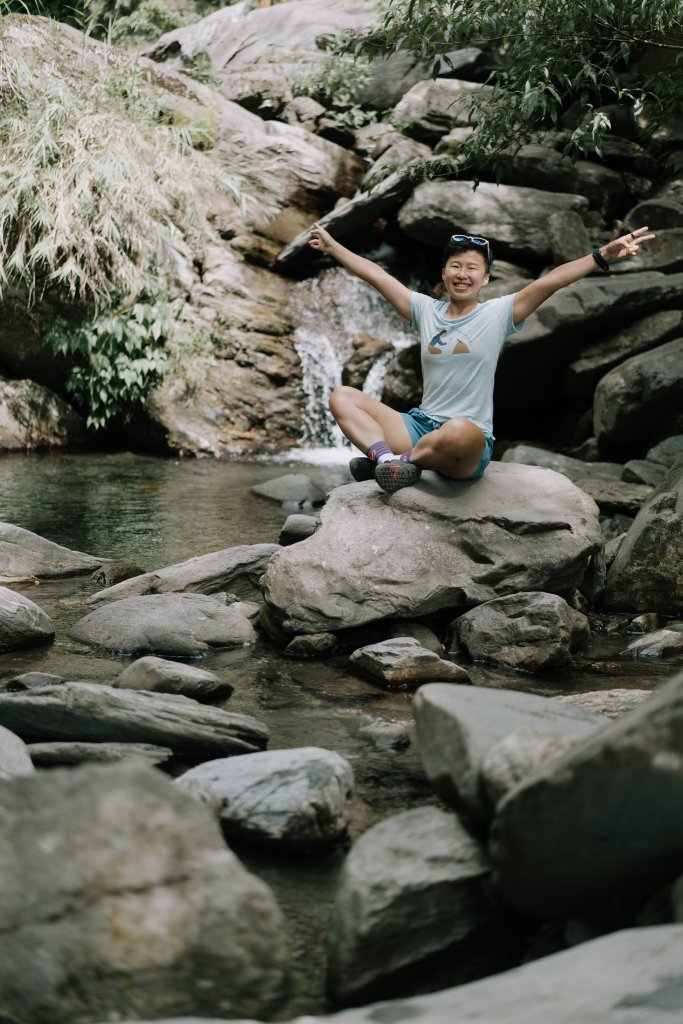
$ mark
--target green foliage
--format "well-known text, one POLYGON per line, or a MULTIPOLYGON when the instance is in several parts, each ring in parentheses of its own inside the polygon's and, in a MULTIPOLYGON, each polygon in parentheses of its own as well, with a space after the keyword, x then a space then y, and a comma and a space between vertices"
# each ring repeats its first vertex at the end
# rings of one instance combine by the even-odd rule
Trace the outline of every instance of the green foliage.
POLYGON ((191 63, 184 67, 184 73, 201 83, 210 86, 214 86, 218 83, 211 60, 206 53, 200 52, 194 56, 191 63))
POLYGON ((61 318, 56 319, 45 333, 44 342, 54 352, 65 356, 73 363, 67 381, 67 390, 77 406, 86 414, 88 427, 101 430, 113 417, 125 413, 131 406, 141 402, 150 388, 161 379, 167 359, 164 343, 169 333, 169 309, 165 302, 158 300, 151 303, 136 302, 131 308, 122 312, 105 314, 94 320, 85 319, 77 323, 61 318))
POLYGON ((370 63, 362 57, 335 51, 319 56, 299 55, 295 66, 296 70, 290 73, 290 85, 295 96, 308 96, 325 106, 329 115, 340 123, 353 128, 358 128, 377 119, 376 112, 364 110, 358 102, 358 97, 370 80, 371 74, 370 63))
POLYGON ((174 29, 180 25, 180 19, 171 12, 161 3, 156 0, 143 0, 139 7, 129 14, 120 16, 111 22, 111 38, 114 43, 120 43, 130 37, 146 40, 155 40, 165 33, 174 29))
POLYGON ((640 0, 636 3, 619 0, 532 0, 388 0, 381 25, 362 39, 347 40, 343 48, 355 53, 387 55, 404 49, 412 52, 438 76, 448 64, 448 54, 467 45, 500 48, 504 65, 492 72, 488 80, 494 95, 473 96, 471 107, 474 132, 464 144, 458 166, 476 170, 499 159, 543 130, 557 125, 561 113, 575 102, 581 114, 566 151, 574 156, 597 148, 612 125, 598 108, 613 103, 634 105, 642 124, 651 132, 667 122, 679 121, 683 112, 683 62, 674 56, 683 50, 683 5, 680 0, 640 0), (653 69, 639 62, 648 49, 661 55, 653 69))

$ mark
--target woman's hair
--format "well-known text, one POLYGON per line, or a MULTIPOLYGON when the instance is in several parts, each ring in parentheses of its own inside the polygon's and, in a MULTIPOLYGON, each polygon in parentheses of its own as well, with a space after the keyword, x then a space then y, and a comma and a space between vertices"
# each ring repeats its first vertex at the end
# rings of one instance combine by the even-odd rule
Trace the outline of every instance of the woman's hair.
POLYGON ((490 273, 493 261, 493 256, 490 244, 486 246, 476 244, 470 241, 464 241, 454 242, 449 240, 442 252, 442 269, 444 268, 448 260, 452 255, 462 253, 469 251, 477 252, 484 260, 487 273, 490 273))

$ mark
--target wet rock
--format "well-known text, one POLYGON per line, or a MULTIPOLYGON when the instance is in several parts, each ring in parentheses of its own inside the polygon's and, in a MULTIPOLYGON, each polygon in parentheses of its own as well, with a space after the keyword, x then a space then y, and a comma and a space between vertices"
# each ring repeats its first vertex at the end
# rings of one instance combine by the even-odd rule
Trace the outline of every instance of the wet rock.
POLYGON ((569 750, 580 741, 581 737, 564 735, 549 736, 545 733, 529 728, 512 732, 488 750, 481 761, 480 772, 482 785, 491 806, 495 807, 505 794, 527 778, 543 768, 569 750))
POLYGON ((55 629, 48 615, 32 601, 6 587, 0 586, 0 652, 12 651, 39 646, 54 641, 55 629))
POLYGON ((565 695, 553 699, 565 704, 580 708, 597 715, 603 715, 610 718, 615 718, 640 705, 652 695, 652 691, 640 689, 614 688, 607 690, 592 691, 581 693, 565 695))
POLYGON ((651 448, 647 453, 646 458, 649 460, 660 463, 670 469, 679 459, 683 458, 683 434, 678 434, 667 438, 651 448))
POLYGON ((303 634, 295 637, 286 645, 285 656, 296 658, 318 658, 331 656, 338 645, 338 637, 333 633, 321 633, 317 634, 303 634))
POLYGON ((266 747, 268 736, 267 728, 253 717, 202 705, 195 701, 181 696, 120 690, 101 684, 81 682, 68 682, 61 686, 21 693, 0 695, 0 723, 28 742, 54 741, 144 743, 171 747, 172 751, 200 757, 213 757, 252 752, 266 747))
POLYGON ((652 493, 652 487, 648 485, 627 482, 620 480, 606 480, 590 476, 576 480, 576 485, 586 492, 596 503, 603 515, 610 515, 619 514, 635 516, 652 493))
POLYGON ((341 383, 361 390, 371 368, 383 354, 394 351, 394 345, 389 341, 377 338, 362 332, 352 338, 353 353, 345 363, 342 369, 341 383))
POLYGON ((118 688, 183 695, 201 702, 211 702, 228 698, 234 690, 232 684, 218 677, 215 673, 192 666, 151 656, 138 659, 118 676, 113 685, 118 688))
POLYGON ((414 639, 424 648, 442 658, 444 653, 444 646, 432 629, 422 623, 406 619, 400 619, 389 623, 386 632, 386 639, 394 639, 400 637, 406 637, 414 639))
POLYGON ((147 594, 164 594, 190 592, 210 594, 231 590, 244 601, 260 597, 259 580, 272 554, 280 548, 276 544, 237 545, 236 546, 192 558, 188 560, 125 580, 91 596, 88 600, 89 605, 98 605, 147 594))
POLYGON ((621 631, 627 634, 642 634, 656 631, 660 626, 660 616, 656 613, 649 612, 629 618, 621 631))
POLYGON ((0 915, 0 1000, 7 1015, 24 1020, 49 1020, 57 1024, 85 1024, 96 1019, 214 1013, 218 1007, 232 1017, 269 1015, 282 1004, 287 967, 283 920, 269 888, 245 870, 225 844, 209 811, 182 793, 156 771, 133 764, 61 770, 14 781, 0 792, 3 827, 0 862, 4 893, 0 915))
POLYGON ((31 532, 7 523, 0 523, 0 583, 17 582, 28 580, 57 578, 91 573, 107 560, 98 557, 68 549, 43 538, 31 532))
POLYGON ((5 380, 0 377, 0 450, 28 450, 46 447, 56 447, 71 444, 84 444, 86 437, 85 421, 62 399, 52 391, 30 380, 5 380))
POLYGON ((457 126, 465 127, 471 123, 472 111, 469 99, 474 94, 491 95, 491 89, 475 82, 451 78, 436 78, 423 81, 416 84, 405 94, 393 110, 389 120, 400 126, 405 133, 421 141, 434 144, 442 135, 457 126))
POLYGON ((425 470, 418 485, 387 496, 372 481, 336 488, 321 511, 318 529, 308 540, 281 550, 271 560, 262 581, 267 608, 287 633, 335 631, 383 619, 422 616, 441 610, 470 607, 510 592, 536 590, 564 593, 577 587, 590 597, 602 586, 602 539, 593 502, 562 475, 541 468, 492 463, 483 478, 474 484, 449 481, 425 470))
POLYGON ((439 796, 457 809, 462 809, 485 822, 490 816, 490 808, 481 781, 481 764, 487 752, 509 735, 524 730, 532 730, 538 736, 544 735, 550 739, 568 737, 585 737, 603 724, 605 720, 582 709, 560 707, 551 699, 525 693, 478 687, 454 687, 436 683, 419 688, 413 702, 418 745, 428 779, 439 796))
POLYGON ((317 517, 303 514, 293 514, 288 516, 281 530, 278 540, 281 546, 287 546, 307 538, 314 532, 317 524, 317 517))
POLYGON ((397 972, 416 965, 435 953, 447 950, 488 922, 492 913, 482 888, 489 871, 484 850, 465 830, 455 815, 432 807, 420 807, 392 817, 372 827, 355 842, 343 867, 328 933, 328 987, 335 999, 346 1004, 387 990, 397 972))
POLYGON ((21 674, 8 680, 5 680, 0 683, 0 690, 3 692, 9 692, 28 691, 41 688, 48 686, 58 686, 66 682, 65 678, 53 674, 34 671, 21 674))
POLYGON ((594 402, 594 431, 600 442, 624 447, 633 446, 635 450, 642 450, 647 444, 657 440, 666 432, 674 434, 683 428, 683 336, 627 360, 602 378, 596 388, 594 402))
POLYGON ((255 643, 256 634, 242 602, 227 606, 219 600, 204 594, 188 593, 169 593, 130 597, 104 604, 81 619, 70 631, 74 639, 105 650, 127 655, 155 654, 176 657, 192 657, 203 654, 214 647, 227 648, 239 647, 255 643))
POLYGON ((473 659, 528 672, 536 672, 551 667, 566 664, 571 660, 571 654, 589 639, 590 631, 586 616, 570 607, 564 599, 554 594, 530 592, 522 592, 481 604, 458 618, 454 624, 458 640, 473 659))
POLYGON ((563 474, 574 483, 581 479, 620 480, 623 469, 620 463, 604 462, 588 462, 530 445, 521 444, 507 448, 500 461, 507 463, 519 463, 547 468, 563 474))
POLYGON ((109 587, 129 579, 145 574, 145 570, 139 566, 133 563, 122 561, 113 561, 97 569, 91 576, 92 581, 102 586, 109 587))
POLYGON ((43 768, 74 766, 86 763, 110 763, 133 759, 141 760, 152 765, 162 764, 174 756, 171 748, 151 744, 137 743, 113 743, 61 742, 29 743, 27 750, 32 762, 36 767, 43 768))
POLYGON ((624 464, 622 475, 622 479, 627 482, 645 484, 649 486, 654 487, 661 483, 666 474, 666 467, 659 463, 647 460, 630 460, 624 464))
POLYGON ((30 754, 23 740, 8 729, 0 726, 0 781, 11 779, 32 773, 34 769, 30 754))
POLYGON ((574 749, 513 790, 497 807, 491 835, 490 848, 498 892, 505 902, 524 913, 545 918, 599 914, 602 909, 641 903, 649 894, 678 875, 683 854, 683 822, 678 812, 683 794, 683 767, 680 738, 683 727, 683 672, 645 702, 588 737, 574 749))
POLYGON ((409 727, 406 723, 389 721, 382 719, 370 719, 364 718, 358 729, 358 737, 371 740, 376 748, 381 750, 392 749, 405 749, 411 744, 409 727))
POLYGON ((426 649, 416 640, 411 637, 400 636, 360 648, 352 653, 349 660, 352 667, 360 673, 380 682, 390 689, 416 688, 426 682, 443 681, 458 683, 469 683, 470 679, 466 670, 426 649))
POLYGON ((671 468, 665 478, 639 512, 609 570, 603 604, 609 609, 641 611, 645 609, 669 615, 683 613, 683 546, 680 541, 683 534, 683 459, 671 468))
POLYGON ((325 499, 325 490, 320 487, 306 474, 294 473, 275 478, 249 488, 252 493, 279 503, 297 505, 309 505, 321 504, 325 499))
POLYGON ((354 788, 353 772, 347 761, 334 752, 314 747, 271 751, 209 761, 189 770, 176 780, 176 784, 191 795, 206 802, 218 816, 227 838, 247 840, 261 844, 279 844, 296 848, 318 847, 336 841, 347 828, 354 788))
POLYGON ((621 652, 622 656, 636 658, 665 658, 683 656, 683 625, 680 630, 663 628, 631 642, 625 650, 621 652))

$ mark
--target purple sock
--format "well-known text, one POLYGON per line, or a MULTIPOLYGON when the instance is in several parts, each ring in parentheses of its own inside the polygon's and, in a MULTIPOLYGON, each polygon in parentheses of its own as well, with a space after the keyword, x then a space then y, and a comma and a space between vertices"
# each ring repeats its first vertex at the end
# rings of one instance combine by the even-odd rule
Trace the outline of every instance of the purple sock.
POLYGON ((386 454, 392 454, 392 449, 386 441, 380 440, 369 447, 366 452, 366 456, 373 461, 377 461, 380 456, 386 454))
POLYGON ((411 457, 412 449, 405 452, 400 455, 400 461, 410 463, 411 461, 411 457))

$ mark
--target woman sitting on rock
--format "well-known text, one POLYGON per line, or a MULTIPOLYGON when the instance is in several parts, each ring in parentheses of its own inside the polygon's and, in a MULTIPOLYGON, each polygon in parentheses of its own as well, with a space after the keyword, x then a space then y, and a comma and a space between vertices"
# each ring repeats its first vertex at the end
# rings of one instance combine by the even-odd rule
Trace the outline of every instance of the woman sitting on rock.
POLYGON ((454 234, 443 251, 442 276, 447 298, 441 301, 410 290, 378 265, 340 245, 321 225, 314 225, 309 242, 311 248, 331 256, 352 273, 374 287, 420 334, 424 393, 419 407, 402 414, 352 387, 337 387, 330 399, 331 410, 344 435, 367 455, 352 459, 349 467, 355 480, 375 479, 382 489, 389 492, 417 483, 424 467, 456 480, 475 480, 483 474, 491 458, 493 447, 492 423, 494 375, 498 357, 507 336, 522 329, 525 319, 553 294, 598 269, 608 273, 608 263, 636 255, 639 245, 656 237, 644 226, 596 249, 592 253, 557 267, 517 293, 479 303, 480 291, 489 283, 492 258, 490 243, 482 237, 454 234))

